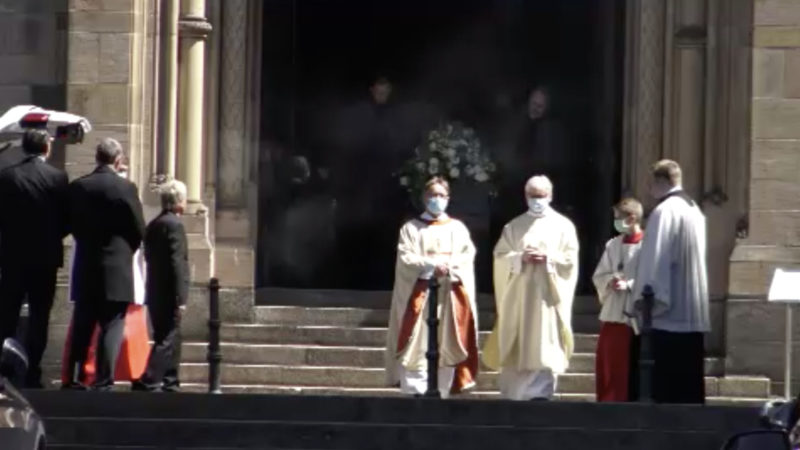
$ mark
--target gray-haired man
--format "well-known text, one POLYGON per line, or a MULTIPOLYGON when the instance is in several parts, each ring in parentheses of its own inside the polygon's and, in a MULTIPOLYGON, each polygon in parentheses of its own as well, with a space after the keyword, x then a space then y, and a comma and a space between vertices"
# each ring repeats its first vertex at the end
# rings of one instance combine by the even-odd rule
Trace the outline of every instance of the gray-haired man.
POLYGON ((180 217, 186 206, 186 187, 181 181, 173 180, 160 187, 162 210, 161 214, 148 224, 144 241, 147 270, 145 299, 152 322, 154 344, 149 358, 147 370, 140 380, 133 383, 132 390, 152 390, 177 391, 179 387, 178 371, 180 360, 180 318, 188 297, 189 277, 187 237, 180 217))
POLYGON ((73 267, 72 294, 75 304, 72 339, 69 359, 70 381, 65 384, 65 388, 85 388, 83 370, 92 334, 98 323, 101 329, 94 387, 100 390, 110 389, 114 382, 114 372, 123 336, 125 314, 129 303, 134 303, 133 254, 140 246, 144 232, 144 219, 136 185, 118 175, 124 158, 122 146, 114 139, 106 138, 98 144, 95 155, 97 166, 93 172, 71 183, 69 195, 71 229, 76 242, 76 253, 73 267))

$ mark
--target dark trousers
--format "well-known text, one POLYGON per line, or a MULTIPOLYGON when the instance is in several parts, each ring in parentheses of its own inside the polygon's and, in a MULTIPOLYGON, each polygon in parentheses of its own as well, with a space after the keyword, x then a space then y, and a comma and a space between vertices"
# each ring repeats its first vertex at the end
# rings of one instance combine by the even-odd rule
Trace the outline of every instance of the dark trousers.
POLYGON ((0 281, 0 344, 7 338, 16 336, 21 307, 27 297, 29 308, 29 313, 25 339, 25 345, 29 360, 29 368, 26 377, 26 387, 41 387, 41 370, 40 363, 46 347, 48 339, 49 318, 54 299, 57 271, 57 267, 29 267, 9 266, 1 268, 2 274, 0 281))
POLYGON ((69 363, 72 384, 81 384, 85 379, 84 366, 95 327, 99 324, 100 328, 96 361, 96 374, 93 387, 99 390, 109 390, 113 385, 116 365, 124 335, 124 324, 128 303, 102 300, 89 301, 79 300, 75 305, 69 363))
POLYGON ((705 404, 704 362, 704 345, 702 333, 679 333, 660 330, 652 330, 652 338, 654 365, 653 372, 653 398, 656 403, 705 404))
POLYGON ((179 387, 179 370, 181 347, 180 322, 180 312, 177 307, 170 308, 152 307, 148 309, 152 323, 154 343, 150 354, 146 371, 142 377, 139 384, 149 390, 161 389, 165 391, 176 391, 179 387))

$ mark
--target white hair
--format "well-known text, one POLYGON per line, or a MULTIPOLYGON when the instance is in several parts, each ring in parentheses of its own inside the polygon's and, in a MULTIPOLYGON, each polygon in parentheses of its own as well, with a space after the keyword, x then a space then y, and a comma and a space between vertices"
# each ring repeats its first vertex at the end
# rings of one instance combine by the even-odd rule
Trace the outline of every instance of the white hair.
POLYGON ((170 180, 160 186, 159 190, 161 201, 162 209, 170 211, 174 211, 175 208, 186 200, 187 196, 187 189, 185 184, 178 180, 170 180))
POLYGON ((532 177, 526 182, 525 187, 525 194, 530 190, 534 190, 547 192, 549 196, 553 196, 553 187, 552 183, 549 178, 543 175, 537 175, 532 177))

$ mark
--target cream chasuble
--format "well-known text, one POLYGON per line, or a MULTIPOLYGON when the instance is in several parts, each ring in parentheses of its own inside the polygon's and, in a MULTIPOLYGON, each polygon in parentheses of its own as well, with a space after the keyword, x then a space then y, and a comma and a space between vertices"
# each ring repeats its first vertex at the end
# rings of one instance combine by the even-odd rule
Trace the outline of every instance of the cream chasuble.
POLYGON ((573 350, 573 335, 571 325, 571 312, 578 271, 578 241, 574 225, 565 217, 550 208, 543 216, 538 217, 530 213, 522 214, 506 225, 494 251, 494 282, 497 317, 494 329, 484 349, 483 360, 488 367, 501 370, 507 369, 513 380, 527 373, 529 382, 536 383, 536 372, 565 373, 573 350), (528 247, 537 249, 547 255, 547 263, 535 264, 522 263, 523 251, 528 247))
POLYGON ((386 351, 386 364, 387 382, 391 385, 398 385, 408 373, 416 373, 419 379, 427 368, 426 354, 428 338, 427 314, 428 284, 436 264, 447 264, 450 269, 450 275, 439 280, 440 286, 438 297, 440 368, 449 368, 453 378, 449 391, 456 393, 474 386, 478 368, 477 321, 475 298, 474 267, 475 249, 466 226, 461 222, 443 215, 434 220, 427 216, 407 222, 400 230, 394 287, 393 291, 386 351))

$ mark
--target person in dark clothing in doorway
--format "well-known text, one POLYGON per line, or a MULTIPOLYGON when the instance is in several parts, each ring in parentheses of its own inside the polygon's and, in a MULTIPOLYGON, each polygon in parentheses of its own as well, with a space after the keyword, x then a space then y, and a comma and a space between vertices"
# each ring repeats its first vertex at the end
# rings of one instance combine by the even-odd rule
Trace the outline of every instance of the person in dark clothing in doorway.
POLYGON ((138 390, 174 392, 179 389, 180 337, 180 321, 182 313, 185 309, 188 295, 189 281, 188 250, 186 233, 180 217, 186 206, 186 188, 183 182, 173 180, 161 187, 161 194, 162 213, 147 225, 144 242, 145 254, 147 265, 145 299, 152 322, 154 343, 145 373, 140 380, 133 383, 132 390, 138 390))
POLYGON ((27 299, 29 314, 25 342, 29 358, 29 368, 25 383, 28 388, 42 388, 40 362, 47 343, 49 319, 55 292, 57 271, 63 261, 63 239, 68 231, 67 208, 68 178, 65 172, 50 165, 46 161, 50 153, 51 139, 46 130, 29 130, 24 133, 22 144, 25 155, 24 159, 0 172, 0 270, 0 343, 16 334, 21 306, 27 299))
POLYGON ((85 378, 84 368, 89 346, 96 324, 100 325, 101 332, 98 341, 97 370, 93 387, 98 390, 110 390, 114 383, 114 373, 123 337, 125 316, 129 303, 134 302, 133 254, 140 246, 145 227, 142 208, 136 185, 117 174, 123 169, 123 148, 115 139, 105 138, 97 146, 95 158, 98 166, 93 172, 72 182, 69 189, 70 225, 76 244, 72 278, 72 288, 75 305, 73 320, 73 332, 69 360, 70 380, 62 386, 66 389, 86 389, 82 382, 85 378))
POLYGON ((332 177, 333 193, 336 200, 336 228, 340 260, 339 287, 349 289, 387 290, 391 288, 396 250, 397 229, 403 221, 397 207, 406 196, 393 174, 409 154, 414 146, 404 144, 402 122, 398 107, 392 99, 393 85, 388 79, 381 77, 373 82, 369 90, 369 98, 357 103, 339 114, 335 140, 335 156, 332 162, 332 177))

